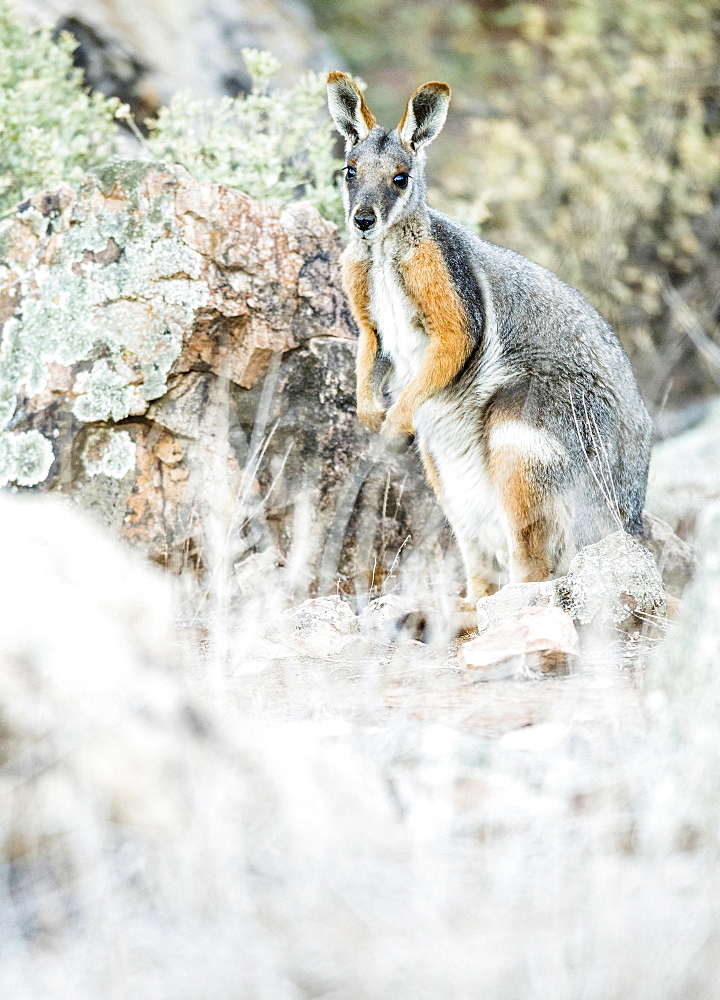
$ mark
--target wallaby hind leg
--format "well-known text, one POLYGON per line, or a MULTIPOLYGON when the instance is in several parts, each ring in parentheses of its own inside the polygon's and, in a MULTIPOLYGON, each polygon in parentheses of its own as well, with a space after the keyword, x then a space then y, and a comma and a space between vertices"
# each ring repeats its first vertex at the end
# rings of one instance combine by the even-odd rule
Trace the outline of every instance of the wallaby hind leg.
POLYGON ((512 442, 506 439, 490 450, 489 467, 490 477, 505 515, 508 531, 511 583, 547 580, 558 572, 570 547, 570 521, 559 485, 560 474, 559 455, 552 456, 552 447, 545 447, 542 431, 532 427, 535 448, 528 448, 530 435, 525 435, 525 439, 512 442))
POLYGON ((474 539, 464 537, 461 533, 456 531, 455 536, 463 558, 467 578, 465 605, 474 608, 479 599, 496 592, 498 586, 494 581, 497 576, 497 571, 490 556, 483 546, 474 539))
POLYGON ((442 484, 434 461, 427 447, 422 443, 419 450, 427 478, 452 528, 462 556, 466 575, 466 597, 461 602, 462 608, 473 608, 480 598, 495 592, 498 586, 493 582, 496 575, 491 558, 477 539, 466 534, 458 524, 454 524, 445 499, 442 484))

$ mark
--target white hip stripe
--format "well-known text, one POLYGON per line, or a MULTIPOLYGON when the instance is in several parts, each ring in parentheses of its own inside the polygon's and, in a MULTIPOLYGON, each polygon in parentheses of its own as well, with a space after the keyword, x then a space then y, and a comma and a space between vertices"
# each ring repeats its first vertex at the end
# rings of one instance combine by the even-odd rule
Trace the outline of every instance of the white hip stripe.
POLYGON ((491 428, 488 441, 490 452, 502 449, 511 449, 544 464, 552 464, 566 457, 565 449, 559 440, 545 430, 534 427, 523 421, 515 419, 494 423, 491 428))

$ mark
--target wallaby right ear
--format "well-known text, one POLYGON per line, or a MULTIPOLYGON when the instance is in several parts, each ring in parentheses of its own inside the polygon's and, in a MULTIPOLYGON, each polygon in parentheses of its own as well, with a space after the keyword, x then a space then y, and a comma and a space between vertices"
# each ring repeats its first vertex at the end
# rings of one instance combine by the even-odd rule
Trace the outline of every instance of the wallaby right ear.
POLYGON ((398 126, 398 132, 401 140, 408 150, 415 152, 433 141, 444 125, 452 90, 447 84, 439 82, 429 82, 416 90, 409 100, 404 114, 398 126))
POLYGON ((327 76, 328 104, 329 110, 339 132, 346 138, 347 149, 365 139, 377 122, 364 100, 363 95, 347 74, 334 71, 327 76))

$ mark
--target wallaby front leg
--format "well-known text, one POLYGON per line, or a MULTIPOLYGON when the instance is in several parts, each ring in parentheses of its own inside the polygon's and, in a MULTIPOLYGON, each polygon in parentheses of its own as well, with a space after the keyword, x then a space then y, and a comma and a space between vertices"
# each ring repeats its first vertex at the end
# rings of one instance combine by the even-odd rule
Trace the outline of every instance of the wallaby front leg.
POLYGON ((374 370, 378 347, 378 342, 375 330, 370 327, 361 326, 359 334, 356 364, 356 406, 358 418, 375 433, 379 432, 386 412, 378 403, 372 387, 372 377, 374 370))
POLYGON ((429 339, 420 369, 403 390, 396 402, 388 412, 381 433, 390 438, 414 434, 413 419, 416 410, 434 394, 449 384, 465 364, 472 348, 465 309, 453 284, 438 245, 430 238, 419 243, 401 265, 406 291, 419 313, 429 339))
POLYGON ((379 431, 386 411, 379 405, 372 388, 372 376, 378 349, 378 339, 376 330, 369 316, 369 261, 355 259, 349 252, 350 246, 342 258, 342 280, 359 333, 356 362, 356 405, 358 418, 375 432, 379 431))

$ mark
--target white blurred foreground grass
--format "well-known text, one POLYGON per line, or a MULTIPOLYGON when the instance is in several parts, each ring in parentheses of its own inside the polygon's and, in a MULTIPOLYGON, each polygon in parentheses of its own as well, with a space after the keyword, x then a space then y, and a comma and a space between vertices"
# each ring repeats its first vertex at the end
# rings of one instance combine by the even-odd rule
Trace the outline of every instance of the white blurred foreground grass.
POLYGON ((720 618, 720 508, 708 508, 701 530, 702 570, 687 597, 683 619, 646 665, 596 653, 574 677, 544 681, 473 683, 444 650, 356 644, 331 655, 255 662, 249 653, 262 615, 276 612, 261 592, 244 618, 219 595, 209 631, 174 627, 169 585, 68 508, 54 501, 0 496, 0 823, 3 859, 0 887, 0 996, 9 998, 247 1000, 696 1000, 720 997, 720 690, 717 623, 720 618))

